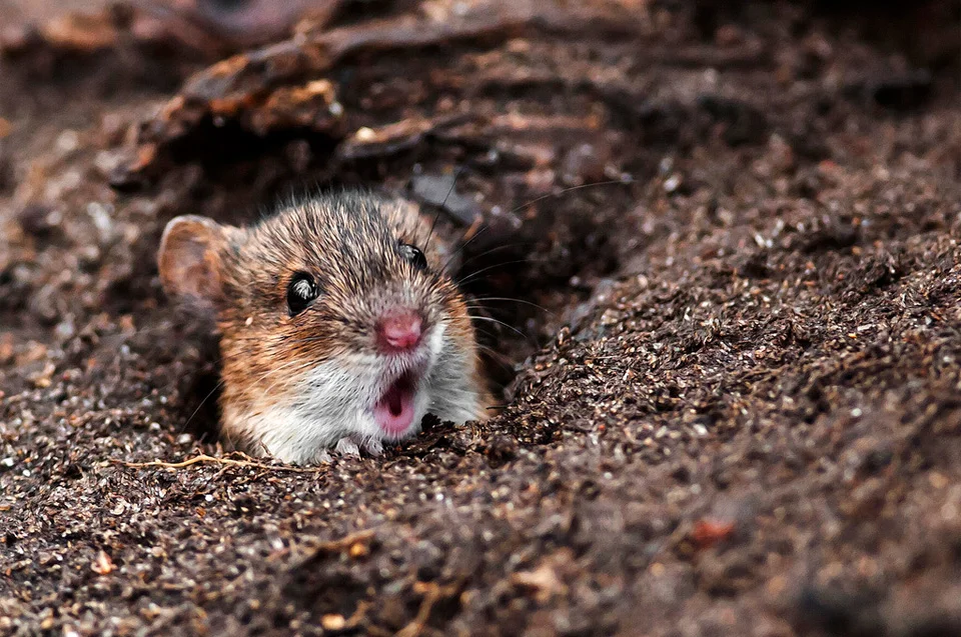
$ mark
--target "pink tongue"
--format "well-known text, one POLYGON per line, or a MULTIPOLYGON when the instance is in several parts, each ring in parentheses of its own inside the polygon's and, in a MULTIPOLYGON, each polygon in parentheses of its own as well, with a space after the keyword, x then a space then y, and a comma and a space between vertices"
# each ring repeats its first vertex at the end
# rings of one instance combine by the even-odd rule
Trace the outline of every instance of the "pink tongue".
POLYGON ((405 378, 401 378, 392 385, 374 407, 374 417, 379 427, 388 434, 399 434, 404 432, 411 426, 414 414, 413 405, 413 388, 409 380, 405 378))

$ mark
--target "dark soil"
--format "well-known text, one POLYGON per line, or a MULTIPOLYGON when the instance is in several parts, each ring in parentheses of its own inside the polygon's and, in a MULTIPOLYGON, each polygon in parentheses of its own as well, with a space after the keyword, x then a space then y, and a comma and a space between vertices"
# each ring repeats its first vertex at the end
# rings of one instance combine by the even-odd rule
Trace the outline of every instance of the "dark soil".
MULTIPOLYGON (((254 54, 238 85, 212 71, 181 84, 211 61, 196 51, 136 39, 129 16, 114 13, 116 38, 90 51, 7 29, 0 81, 0 635, 322 634, 419 635, 870 635, 914 637, 961 634, 961 142, 959 11, 957 2, 639 2, 539 3, 550 15, 501 23, 493 9, 483 30, 432 35, 429 17, 472 4, 423 0, 344 8, 340 40, 314 35, 284 46, 342 52, 293 62, 275 51, 254 54), (506 387, 507 408, 488 422, 458 429, 439 422, 382 458, 346 459, 307 469, 258 464, 223 454, 212 438, 217 357, 210 335, 169 303, 160 290, 153 261, 160 231, 170 217, 188 212, 249 221, 284 194, 318 184, 366 184, 408 193, 441 213, 450 233, 468 232, 464 271, 476 293, 532 302, 491 302, 491 313, 523 332, 491 332, 492 372, 506 387), (290 88, 327 78, 343 114, 331 119, 324 102, 291 103, 290 88), (420 44, 391 27, 361 47, 350 40, 406 13, 418 16, 420 44), (184 461, 202 454, 239 461, 144 467, 130 463, 184 461), (438 196, 457 172, 454 197, 438 196), (476 212, 489 230, 468 227, 476 212)), ((0 11, 20 30, 15 3, 0 11)))

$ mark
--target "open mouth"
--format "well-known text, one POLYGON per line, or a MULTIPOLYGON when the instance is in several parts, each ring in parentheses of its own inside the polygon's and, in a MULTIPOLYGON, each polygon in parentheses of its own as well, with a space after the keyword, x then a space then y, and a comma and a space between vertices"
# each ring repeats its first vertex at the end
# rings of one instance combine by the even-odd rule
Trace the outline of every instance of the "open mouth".
POLYGON ((398 435, 403 433, 411 427, 414 416, 414 401, 417 389, 415 377, 410 373, 406 373, 392 383, 385 393, 374 406, 374 418, 381 430, 390 435, 398 435))

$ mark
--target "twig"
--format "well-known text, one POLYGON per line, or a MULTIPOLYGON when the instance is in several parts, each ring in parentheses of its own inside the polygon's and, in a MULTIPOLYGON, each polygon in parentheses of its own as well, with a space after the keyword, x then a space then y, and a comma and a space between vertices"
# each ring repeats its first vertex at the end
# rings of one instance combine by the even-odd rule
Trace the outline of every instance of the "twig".
POLYGON ((341 538, 309 545, 310 549, 317 553, 322 552, 337 552, 351 547, 356 544, 361 543, 368 544, 375 535, 375 531, 371 529, 367 529, 348 534, 341 538))
POLYGON ((225 458, 219 458, 205 454, 201 454, 192 458, 179 462, 154 461, 141 463, 124 461, 114 458, 109 459, 112 463, 131 468, 143 468, 158 467, 172 469, 179 469, 206 462, 223 465, 257 468, 270 471, 284 471, 300 473, 318 473, 325 467, 306 468, 278 465, 271 465, 254 461, 225 458))
POLYGON ((442 587, 433 582, 415 582, 414 587, 415 592, 424 592, 424 597, 417 614, 413 620, 397 633, 397 637, 418 637, 424 630, 434 605, 442 598, 456 593, 459 587, 457 584, 442 587))
POLYGON ((345 627, 347 629, 353 629, 357 627, 366 619, 367 611, 371 605, 371 603, 363 600, 360 600, 354 613, 346 620, 345 627))

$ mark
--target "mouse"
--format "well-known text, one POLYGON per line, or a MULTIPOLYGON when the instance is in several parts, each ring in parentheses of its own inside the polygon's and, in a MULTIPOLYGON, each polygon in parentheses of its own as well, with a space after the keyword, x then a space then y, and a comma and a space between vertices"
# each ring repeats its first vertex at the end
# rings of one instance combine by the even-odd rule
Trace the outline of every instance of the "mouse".
POLYGON ((466 297, 453 280, 456 250, 434 232, 433 224, 415 203, 403 198, 362 190, 343 190, 291 201, 251 226, 234 226, 200 215, 182 215, 169 220, 162 234, 157 259, 160 282, 167 295, 210 313, 217 327, 221 357, 220 434, 224 447, 300 465, 328 460, 331 453, 380 455, 384 445, 417 435, 426 413, 455 424, 487 419, 492 402, 466 297))

